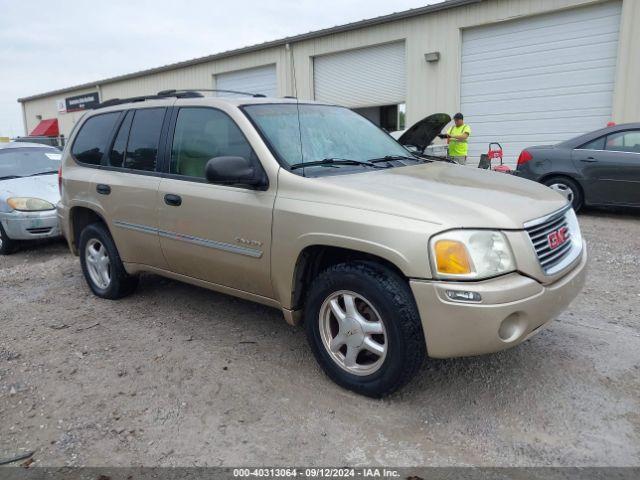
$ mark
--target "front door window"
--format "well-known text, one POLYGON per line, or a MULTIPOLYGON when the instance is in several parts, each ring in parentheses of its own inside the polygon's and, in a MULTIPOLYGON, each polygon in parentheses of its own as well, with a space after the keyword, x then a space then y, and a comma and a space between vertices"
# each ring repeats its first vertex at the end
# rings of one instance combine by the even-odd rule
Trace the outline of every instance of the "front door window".
POLYGON ((631 131, 618 132, 607 136, 606 145, 606 150, 611 151, 633 153, 640 153, 640 130, 633 130, 631 131))
POLYGON ((229 156, 241 157, 257 161, 253 150, 240 130, 233 120, 222 111, 210 108, 181 108, 178 114, 171 153, 170 173, 184 176, 205 179, 205 166, 209 160, 216 157, 229 156))

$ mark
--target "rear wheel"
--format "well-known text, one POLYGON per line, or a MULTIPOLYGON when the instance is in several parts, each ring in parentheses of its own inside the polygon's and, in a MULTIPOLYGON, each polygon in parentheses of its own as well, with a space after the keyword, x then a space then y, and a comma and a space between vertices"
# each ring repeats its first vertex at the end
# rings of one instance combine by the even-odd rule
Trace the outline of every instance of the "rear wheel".
POLYGON ((79 246, 81 266, 86 280, 93 293, 101 298, 112 299, 117 299, 128 295, 134 291, 138 282, 138 277, 128 275, 124 268, 113 240, 107 228, 102 223, 94 223, 85 227, 80 236, 79 246))
POLYGON ((16 242, 8 237, 4 229, 0 223, 0 255, 8 255, 12 253, 16 250, 16 242))
POLYGON ((550 188, 564 196, 569 201, 576 212, 582 208, 583 204, 583 196, 582 191, 579 186, 575 181, 567 177, 557 176, 546 179, 543 183, 550 188))
POLYGON ((373 263, 345 263, 331 267, 319 275, 310 288, 305 307, 305 325, 307 336, 315 357, 329 377, 339 385, 368 396, 379 397, 390 394, 404 385, 416 374, 423 362, 426 354, 425 341, 420 320, 412 294, 405 280, 393 271, 373 263))

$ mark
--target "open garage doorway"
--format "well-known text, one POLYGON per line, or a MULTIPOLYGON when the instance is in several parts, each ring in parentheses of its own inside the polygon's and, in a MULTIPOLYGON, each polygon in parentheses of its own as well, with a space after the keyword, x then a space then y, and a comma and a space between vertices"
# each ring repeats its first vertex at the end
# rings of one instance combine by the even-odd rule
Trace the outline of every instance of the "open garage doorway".
POLYGON ((406 106, 404 103, 397 105, 387 105, 371 107, 355 108, 353 110, 371 121, 382 128, 390 132, 405 129, 405 122, 406 106))

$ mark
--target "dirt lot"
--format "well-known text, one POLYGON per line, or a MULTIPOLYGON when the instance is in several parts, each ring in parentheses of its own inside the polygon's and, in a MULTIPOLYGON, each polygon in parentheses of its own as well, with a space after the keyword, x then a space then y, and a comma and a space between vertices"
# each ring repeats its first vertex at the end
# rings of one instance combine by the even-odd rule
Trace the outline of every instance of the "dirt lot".
POLYGON ((316 366, 301 329, 288 327, 275 310, 150 275, 143 277, 137 294, 116 303, 95 298, 84 284, 77 258, 70 255, 62 243, 48 243, 0 260, 0 459, 28 450, 35 450, 36 465, 354 465, 640 465, 640 213, 589 212, 579 218, 591 252, 588 286, 570 308, 549 328, 516 349, 483 357, 428 362, 415 381, 398 394, 379 402, 344 391, 330 382, 316 366))

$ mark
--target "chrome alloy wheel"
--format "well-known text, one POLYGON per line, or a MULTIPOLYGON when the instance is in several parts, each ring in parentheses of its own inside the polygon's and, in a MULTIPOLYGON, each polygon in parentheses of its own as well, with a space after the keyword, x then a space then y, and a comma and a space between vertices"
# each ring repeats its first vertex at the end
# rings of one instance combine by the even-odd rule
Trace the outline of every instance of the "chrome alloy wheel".
POLYGON ((370 302, 360 295, 350 291, 337 291, 327 297, 320 308, 319 321, 319 330, 324 347, 336 364, 344 370, 352 374, 360 376, 370 375, 376 372, 383 364, 388 350, 387 336, 384 324, 380 316, 370 302))
POLYGON ((111 282, 111 268, 109 256, 105 246, 97 239, 93 238, 86 243, 85 256, 87 270, 92 281, 98 288, 103 289, 108 288, 111 282))
POLYGON ((575 195, 573 191, 569 185, 557 182, 550 185, 548 187, 566 197, 567 201, 573 204, 574 199, 575 195))

